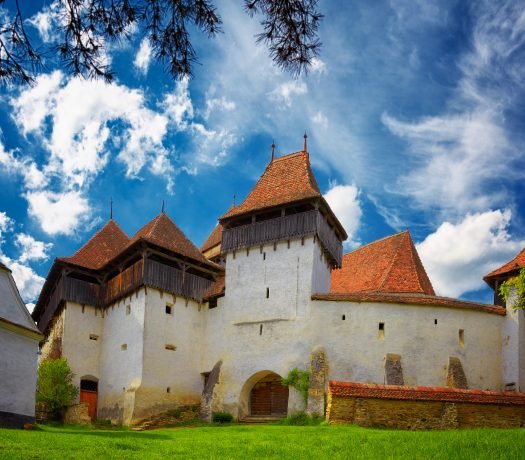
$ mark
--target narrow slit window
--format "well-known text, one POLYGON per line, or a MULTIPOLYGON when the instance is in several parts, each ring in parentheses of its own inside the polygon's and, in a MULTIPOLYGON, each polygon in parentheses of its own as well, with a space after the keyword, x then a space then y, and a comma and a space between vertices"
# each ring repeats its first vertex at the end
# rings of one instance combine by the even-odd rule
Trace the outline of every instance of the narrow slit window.
POLYGON ((172 305, 166 304, 165 309, 165 313, 168 315, 172 315, 173 309, 172 310, 172 305))
POLYGON ((176 346, 172 344, 166 344, 165 347, 165 349, 170 351, 174 351, 176 350, 176 346))
POLYGON ((345 321, 346 319, 346 315, 343 314, 342 316, 342 320, 345 321))
POLYGON ((436 319, 434 319, 434 324, 437 325, 438 324, 438 320, 436 319))
POLYGON ((126 305, 126 315, 130 315, 131 311, 131 305, 127 304, 129 305, 126 305))
POLYGON ((170 387, 167 387, 166 392, 169 393, 170 393, 171 389, 170 387))
POLYGON ((266 252, 264 252, 263 255, 263 260, 266 260, 266 252))
POLYGON ((464 347, 465 343, 465 336, 464 331, 463 329, 459 329, 459 345, 462 347, 464 347))
POLYGON ((266 298, 269 298, 269 287, 267 287, 266 290, 266 298))
POLYGON ((380 322, 378 326, 378 337, 381 341, 382 340, 385 338, 385 323, 380 322))
POLYGON ((262 335, 263 329, 263 324, 260 325, 259 335, 262 335))

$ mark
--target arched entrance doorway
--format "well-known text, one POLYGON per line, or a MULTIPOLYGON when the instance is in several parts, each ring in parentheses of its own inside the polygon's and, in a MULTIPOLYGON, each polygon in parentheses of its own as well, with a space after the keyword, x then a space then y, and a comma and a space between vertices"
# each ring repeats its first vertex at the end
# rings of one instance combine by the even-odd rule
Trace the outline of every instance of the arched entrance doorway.
POLYGON ((98 390, 98 380, 95 378, 86 376, 81 379, 80 384, 80 403, 88 403, 88 414, 92 420, 96 419, 97 410, 98 390))
POLYGON ((254 416, 286 416, 288 409, 288 400, 289 392, 288 387, 281 384, 282 377, 273 372, 267 371, 258 376, 255 380, 249 394, 249 415, 254 416))

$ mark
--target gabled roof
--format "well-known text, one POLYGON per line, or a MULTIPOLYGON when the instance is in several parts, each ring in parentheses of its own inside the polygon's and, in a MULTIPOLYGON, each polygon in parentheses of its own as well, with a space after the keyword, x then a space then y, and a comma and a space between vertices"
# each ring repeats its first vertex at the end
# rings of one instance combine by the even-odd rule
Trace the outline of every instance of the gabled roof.
POLYGON ((211 233, 208 237, 206 241, 201 245, 200 251, 204 253, 205 252, 221 243, 223 227, 219 222, 214 228, 211 233))
POLYGON ((132 245, 138 241, 142 240, 198 262, 216 267, 216 265, 206 259, 199 250, 183 233, 169 217, 163 212, 162 212, 138 231, 129 242, 128 246, 132 245))
POLYGON ((208 301, 213 298, 217 298, 223 296, 225 292, 225 275, 221 275, 217 277, 217 278, 211 286, 206 292, 203 297, 203 301, 208 301))
POLYGON ((82 267, 94 270, 99 269, 125 249, 129 242, 129 238, 114 220, 110 219, 107 223, 84 244, 73 256, 60 258, 58 260, 64 262, 73 264, 82 267))
POLYGON ((5 265, 0 262, 0 321, 4 327, 9 325, 38 334, 34 337, 40 338, 39 332, 26 307, 20 295, 17 287, 9 269, 5 265))
POLYGON ((255 186, 246 198, 240 205, 233 207, 220 218, 223 219, 281 205, 300 201, 311 198, 318 198, 322 196, 312 171, 308 153, 301 151, 273 159, 269 164, 255 186))
POLYGON ((494 279, 499 276, 503 276, 516 272, 525 266, 525 247, 513 259, 502 266, 486 275, 483 279, 492 287, 494 287, 494 279))
POLYGON ((333 270, 331 276, 331 293, 379 292, 400 293, 417 293, 435 296, 435 292, 423 266, 408 231, 404 231, 361 247, 343 256, 342 269, 333 270))

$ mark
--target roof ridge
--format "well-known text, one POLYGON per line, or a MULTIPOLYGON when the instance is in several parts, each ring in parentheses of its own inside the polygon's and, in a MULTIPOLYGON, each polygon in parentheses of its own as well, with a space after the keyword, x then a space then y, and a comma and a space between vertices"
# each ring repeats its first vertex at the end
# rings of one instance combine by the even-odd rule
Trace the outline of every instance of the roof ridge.
POLYGON ((392 235, 388 235, 377 240, 372 241, 356 248, 344 254, 343 253, 343 257, 349 254, 351 254, 373 244, 375 244, 391 238, 393 238, 401 235, 402 233, 409 232, 409 231, 410 230, 406 229, 393 234, 392 235))
POLYGON ((269 165, 276 162, 287 159, 293 156, 298 156, 301 154, 307 154, 306 152, 302 151, 299 151, 295 152, 283 155, 275 158, 269 162, 269 165))
POLYGON ((422 275, 419 270, 419 266, 421 267, 429 283, 434 296, 435 296, 435 291, 433 285, 422 261, 416 248, 409 231, 409 238, 411 246, 411 256, 414 263, 418 280, 419 285, 422 291, 425 292, 425 289, 422 283, 422 275), (414 258, 417 257, 417 260, 414 258))

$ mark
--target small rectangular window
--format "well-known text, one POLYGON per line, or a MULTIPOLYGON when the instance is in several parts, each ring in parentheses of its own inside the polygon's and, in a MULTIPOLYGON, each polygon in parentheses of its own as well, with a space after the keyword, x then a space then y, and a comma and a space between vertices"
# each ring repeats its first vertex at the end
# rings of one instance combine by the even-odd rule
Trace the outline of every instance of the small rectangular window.
POLYGON ((438 324, 438 320, 436 319, 434 319, 434 324, 437 325, 438 324))
POLYGON ((166 304, 165 308, 165 312, 167 315, 171 315, 172 313, 172 305, 168 304, 166 304))
POLYGON ((131 311, 131 305, 129 304, 127 305, 126 306, 126 315, 130 315, 131 311))
POLYGON ((217 298, 213 298, 209 300, 209 309, 212 309, 217 307, 217 298))
POLYGON ((465 343, 465 338, 464 331, 463 329, 459 329, 459 345, 462 347, 464 347, 465 343))
POLYGON ((121 350, 124 351, 128 350, 127 349, 127 344, 122 344, 121 346, 121 350))
POLYGON ((342 315, 342 320, 345 321, 346 320, 346 316, 344 315, 342 315))
POLYGON ((97 341, 99 337, 98 335, 94 334, 90 334, 89 337, 90 340, 97 341))
POLYGON ((260 324, 259 336, 260 335, 262 335, 263 329, 263 324, 260 324))
POLYGON ((269 287, 267 287, 266 290, 266 298, 269 298, 269 287))
POLYGON ((176 350, 176 346, 172 344, 166 344, 165 347, 166 350, 174 351, 176 350))
POLYGON ((381 341, 382 340, 385 338, 385 324, 381 322, 378 327, 378 337, 381 341))

